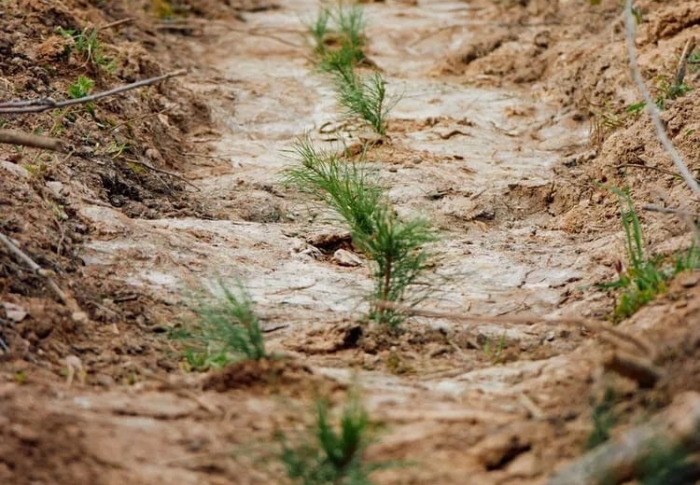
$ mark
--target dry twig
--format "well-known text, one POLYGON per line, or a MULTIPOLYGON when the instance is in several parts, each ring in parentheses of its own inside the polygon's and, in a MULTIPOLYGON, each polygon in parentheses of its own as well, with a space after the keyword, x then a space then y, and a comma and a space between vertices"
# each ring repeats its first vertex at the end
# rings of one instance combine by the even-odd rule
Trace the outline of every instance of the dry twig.
POLYGON ((671 208, 663 207, 652 205, 645 205, 640 208, 645 211, 664 213, 669 214, 673 214, 685 217, 700 218, 700 213, 698 213, 687 211, 677 208, 671 208))
POLYGON ((65 149, 63 142, 58 139, 41 136, 14 130, 0 129, 0 143, 25 146, 35 148, 50 150, 64 153, 65 149))
POLYGON ((184 75, 187 71, 183 69, 155 77, 146 79, 122 86, 80 98, 61 101, 57 102, 51 98, 46 98, 31 100, 17 100, 2 102, 0 104, 0 114, 16 114, 37 113, 52 109, 56 109, 91 102, 141 87, 154 84, 173 77, 184 75))
POLYGON ((612 352, 607 355, 603 361, 603 365, 604 369, 614 372, 622 376, 635 381, 643 388, 653 388, 662 376, 661 370, 657 368, 646 359, 624 354, 619 352, 612 352))
POLYGON ((532 324, 538 322, 549 324, 566 324, 579 326, 593 332, 605 332, 624 342, 631 344, 644 356, 653 358, 655 351, 651 345, 638 338, 621 331, 598 322, 576 317, 546 317, 534 315, 494 316, 469 315, 421 309, 386 301, 380 301, 375 303, 376 308, 387 309, 397 311, 410 315, 449 319, 469 323, 473 322, 488 323, 499 323, 532 324))
POLYGON ((98 27, 98 30, 104 30, 116 27, 117 26, 132 22, 136 19, 132 17, 128 17, 111 22, 98 27))
POLYGON ((676 72, 674 78, 674 84, 677 88, 682 85, 687 71, 687 65, 689 56, 691 55, 695 48, 696 42, 695 37, 691 37, 686 43, 682 52, 676 72))

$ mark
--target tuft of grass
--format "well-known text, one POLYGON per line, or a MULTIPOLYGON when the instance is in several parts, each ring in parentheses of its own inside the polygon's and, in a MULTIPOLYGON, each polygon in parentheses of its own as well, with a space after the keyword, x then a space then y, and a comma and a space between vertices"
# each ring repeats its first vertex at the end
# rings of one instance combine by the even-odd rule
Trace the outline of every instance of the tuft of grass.
POLYGON ((483 355, 493 364, 504 363, 504 351, 508 345, 508 340, 505 330, 500 337, 496 340, 488 336, 482 347, 483 355))
POLYGON ((94 86, 94 81, 91 79, 84 76, 80 75, 74 83, 69 86, 68 91, 68 95, 73 99, 77 99, 85 97, 89 95, 91 90, 94 86))
POLYGON ((660 437, 652 446, 650 453, 639 464, 635 471, 641 485, 657 485, 688 484, 697 483, 700 478, 700 465, 695 454, 690 447, 671 444, 660 437))
MULTIPOLYGON (((397 216, 382 189, 363 161, 346 160, 337 155, 317 150, 308 139, 300 139, 295 146, 294 152, 301 162, 299 166, 289 167, 285 172, 285 181, 305 192, 315 196, 340 215, 349 228, 355 247, 374 262, 373 272, 375 284, 372 301, 405 302, 411 304, 417 303, 423 298, 416 289, 420 278, 432 264, 432 254, 423 246, 436 240, 436 236, 425 219, 402 220, 397 216)), ((381 309, 372 307, 371 319, 394 330, 406 319, 405 315, 395 310, 381 309)))
POLYGON ((115 68, 114 63, 104 56, 104 48, 98 38, 99 29, 95 27, 91 29, 87 27, 80 32, 73 30, 65 29, 58 27, 57 31, 62 37, 73 40, 73 46, 75 50, 82 58, 86 64, 92 64, 99 68, 112 72, 115 68))
POLYGON ((219 282, 220 293, 211 302, 200 296, 196 311, 199 322, 194 328, 185 330, 171 337, 184 340, 186 344, 185 359, 192 369, 203 370, 213 367, 222 367, 238 360, 259 360, 270 357, 265 347, 263 334, 258 318, 255 314, 252 301, 239 282, 234 290, 219 282))
POLYGON ((328 401, 320 398, 316 400, 314 423, 304 436, 298 436, 291 439, 283 432, 277 433, 277 440, 280 446, 279 460, 283 463, 287 476, 292 483, 307 485, 372 485, 369 476, 373 471, 396 465, 390 462, 368 463, 364 456, 368 445, 371 443, 371 428, 368 415, 356 393, 352 393, 340 416, 339 423, 335 426, 331 418, 328 401))
POLYGON ((622 290, 612 316, 613 321, 617 323, 631 316, 640 308, 651 301, 658 295, 666 291, 669 279, 684 271, 700 268, 700 252, 695 244, 685 251, 677 254, 672 265, 667 264, 663 258, 649 256, 645 248, 644 238, 641 224, 628 191, 613 187, 606 187, 618 196, 621 207, 621 222, 625 235, 625 243, 628 263, 628 267, 624 270, 620 269, 618 280, 607 284, 596 285, 601 289, 618 289, 622 290))
MULTIPOLYGON (((69 97, 73 99, 79 99, 88 96, 95 84, 93 80, 84 76, 80 75, 74 83, 70 85, 67 92, 69 97)), ((95 115, 95 108, 93 103, 85 103, 83 106, 86 112, 92 115, 95 115)))

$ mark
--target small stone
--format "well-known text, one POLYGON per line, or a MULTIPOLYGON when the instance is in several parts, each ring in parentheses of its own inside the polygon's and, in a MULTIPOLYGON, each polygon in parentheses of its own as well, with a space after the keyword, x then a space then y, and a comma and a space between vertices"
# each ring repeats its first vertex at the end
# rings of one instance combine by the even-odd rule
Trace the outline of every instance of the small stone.
POLYGON ((29 428, 18 423, 16 423, 10 426, 10 433, 23 442, 30 444, 33 443, 37 443, 39 440, 39 433, 29 428))
POLYGON ((689 274, 682 277, 681 276, 680 282, 681 286, 685 288, 691 288, 696 286, 700 280, 699 279, 698 275, 694 274, 689 274))
POLYGON ((556 336, 556 332, 553 330, 549 330, 551 331, 546 332, 545 337, 546 341, 551 341, 555 340, 556 336))
POLYGON ((116 385, 116 381, 109 375, 100 373, 95 375, 93 379, 96 384, 102 387, 110 388, 116 385))
POLYGON ((360 257, 353 253, 349 251, 342 249, 338 249, 334 254, 332 258, 333 262, 341 266, 355 267, 362 265, 362 261, 360 257))
POLYGON ((536 456, 532 453, 525 453, 516 457, 507 467, 506 472, 510 475, 527 478, 528 477, 532 477, 539 474, 541 470, 536 456))
POLYGON ((18 177, 24 179, 29 179, 32 175, 25 168, 21 166, 5 160, 1 160, 0 163, 0 167, 18 177))
POLYGON ((0 304, 4 309, 6 318, 14 322, 20 322, 27 317, 28 313, 24 308, 15 304, 6 302, 2 302, 0 304))
POLYGON ((50 181, 46 183, 47 189, 51 192, 52 196, 57 199, 61 198, 64 194, 63 195, 64 184, 58 181, 50 181))

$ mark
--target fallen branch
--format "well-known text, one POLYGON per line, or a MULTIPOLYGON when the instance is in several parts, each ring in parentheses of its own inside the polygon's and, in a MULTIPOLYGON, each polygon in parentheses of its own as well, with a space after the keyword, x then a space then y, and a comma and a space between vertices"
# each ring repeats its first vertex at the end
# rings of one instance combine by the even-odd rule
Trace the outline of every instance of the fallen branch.
POLYGON ((661 173, 672 176, 678 179, 679 175, 678 174, 666 169, 654 166, 648 165, 636 164, 628 163, 624 163, 616 166, 615 168, 635 168, 655 171, 661 173))
POLYGON ((614 372, 638 383, 640 387, 649 389, 654 387, 662 376, 662 372, 650 362, 643 358, 627 355, 617 352, 610 352, 603 360, 603 369, 614 372))
POLYGON ((24 146, 61 152, 65 152, 65 147, 62 141, 58 139, 35 135, 19 131, 13 130, 0 129, 0 143, 24 146))
POLYGON ((624 16, 626 28, 626 36, 629 62, 634 80, 643 97, 647 111, 651 119, 657 135, 661 144, 668 154, 689 188, 697 198, 700 198, 700 186, 691 173, 670 140, 661 121, 659 111, 651 95, 644 82, 637 60, 637 56, 635 44, 635 39, 636 21, 632 12, 632 0, 625 0, 624 12, 624 16))
POLYGON ((643 205, 641 208, 646 211, 664 213, 669 214, 673 214, 686 217, 700 218, 700 213, 691 212, 676 208, 669 208, 652 205, 643 205))
POLYGON ((464 322, 530 324, 541 322, 554 325, 559 324, 577 325, 593 332, 605 332, 621 340, 631 344, 644 356, 653 360, 656 352, 651 345, 633 336, 598 322, 576 317, 547 317, 533 315, 495 316, 467 315, 416 308, 387 301, 379 301, 374 304, 377 308, 398 311, 407 315, 441 318, 464 322))
POLYGON ((700 427, 700 393, 688 392, 677 396, 669 407, 661 414, 651 419, 648 423, 632 429, 618 438, 596 448, 551 478, 546 485, 613 485, 623 483, 639 477, 639 470, 643 470, 645 463, 649 463, 655 454, 682 449, 688 454, 700 449, 698 434, 700 427))
POLYGON ((51 98, 46 98, 34 100, 19 100, 4 102, 0 103, 0 114, 16 114, 37 113, 52 109, 57 109, 80 104, 91 102, 141 87, 154 84, 173 77, 184 75, 187 71, 183 69, 155 77, 146 79, 122 86, 106 91, 75 99, 66 100, 57 102, 51 98))
POLYGON ((132 22, 136 19, 135 18, 129 17, 128 17, 111 22, 98 27, 98 30, 106 30, 121 25, 132 22))

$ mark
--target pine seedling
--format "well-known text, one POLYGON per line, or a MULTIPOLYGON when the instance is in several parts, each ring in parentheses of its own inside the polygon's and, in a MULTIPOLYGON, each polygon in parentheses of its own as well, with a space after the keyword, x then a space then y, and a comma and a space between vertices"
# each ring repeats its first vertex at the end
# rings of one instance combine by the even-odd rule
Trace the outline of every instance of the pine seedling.
POLYGON ((204 369, 211 367, 220 367, 239 360, 260 360, 268 357, 261 328, 250 298, 240 283, 234 291, 219 281, 220 294, 212 301, 208 301, 201 297, 196 309, 199 322, 196 327, 187 331, 183 337, 188 346, 186 353, 187 360, 193 368, 204 369))
POLYGON ((316 402, 314 423, 305 436, 299 436, 292 440, 282 432, 278 433, 277 438, 281 448, 279 458, 283 464, 288 478, 293 483, 303 485, 372 485, 369 476, 372 471, 396 465, 389 462, 367 463, 364 456, 367 447, 371 442, 369 417, 361 402, 357 393, 353 393, 343 411, 338 424, 334 426, 330 414, 328 402, 319 398, 316 402))
MULTIPOLYGON (((429 243, 435 241, 436 237, 426 221, 422 219, 415 219, 401 222, 389 206, 379 206, 372 214, 373 225, 376 231, 371 234, 352 232, 353 240, 361 250, 372 257, 376 264, 374 271, 375 289, 373 301, 408 302, 413 305, 419 303, 422 298, 414 290, 416 284, 431 264, 432 254, 423 247, 429 243)), ((394 332, 407 317, 401 312, 384 308, 372 308, 371 318, 380 324, 389 326, 394 332)), ((426 292, 431 288, 427 285, 426 292)))
MULTIPOLYGON (((304 192, 312 194, 338 213, 350 229, 353 242, 357 249, 374 262, 373 272, 375 283, 372 301, 406 302, 414 305, 423 298, 414 290, 420 278, 432 264, 432 254, 423 247, 436 239, 426 220, 418 219, 404 221, 398 218, 381 188, 363 161, 346 160, 336 155, 316 150, 307 139, 301 139, 293 150, 301 160, 300 166, 288 168, 285 172, 286 182, 297 187, 304 192)), ((396 331, 407 316, 395 310, 373 308, 370 318, 396 331)), ((429 292, 431 286, 426 284, 424 292, 429 292)))
POLYGON ((354 4, 348 7, 339 6, 333 16, 341 36, 340 42, 342 46, 354 54, 354 61, 359 62, 364 58, 363 49, 365 45, 365 34, 366 22, 364 16, 364 11, 360 5, 354 4))
POLYGON ((326 46, 327 37, 330 32, 330 28, 329 23, 331 19, 331 13, 329 9, 323 6, 319 12, 319 13, 315 20, 307 25, 308 30, 312 37, 315 43, 314 50, 317 55, 322 58, 326 55, 327 51, 326 46))
POLYGON ((334 73, 339 105, 346 109, 346 114, 351 117, 357 117, 370 125, 375 132, 381 135, 386 135, 387 123, 386 118, 388 114, 395 106, 400 98, 387 99, 386 83, 380 74, 376 72, 364 77, 351 71, 343 70, 334 73))
POLYGON ((383 192, 375 178, 363 163, 344 160, 336 154, 316 149, 306 137, 298 140, 292 152, 301 160, 301 165, 285 169, 284 176, 286 182, 297 187, 301 191, 314 196, 338 213, 348 226, 353 234, 368 237, 376 231, 372 215, 383 202, 383 192))

